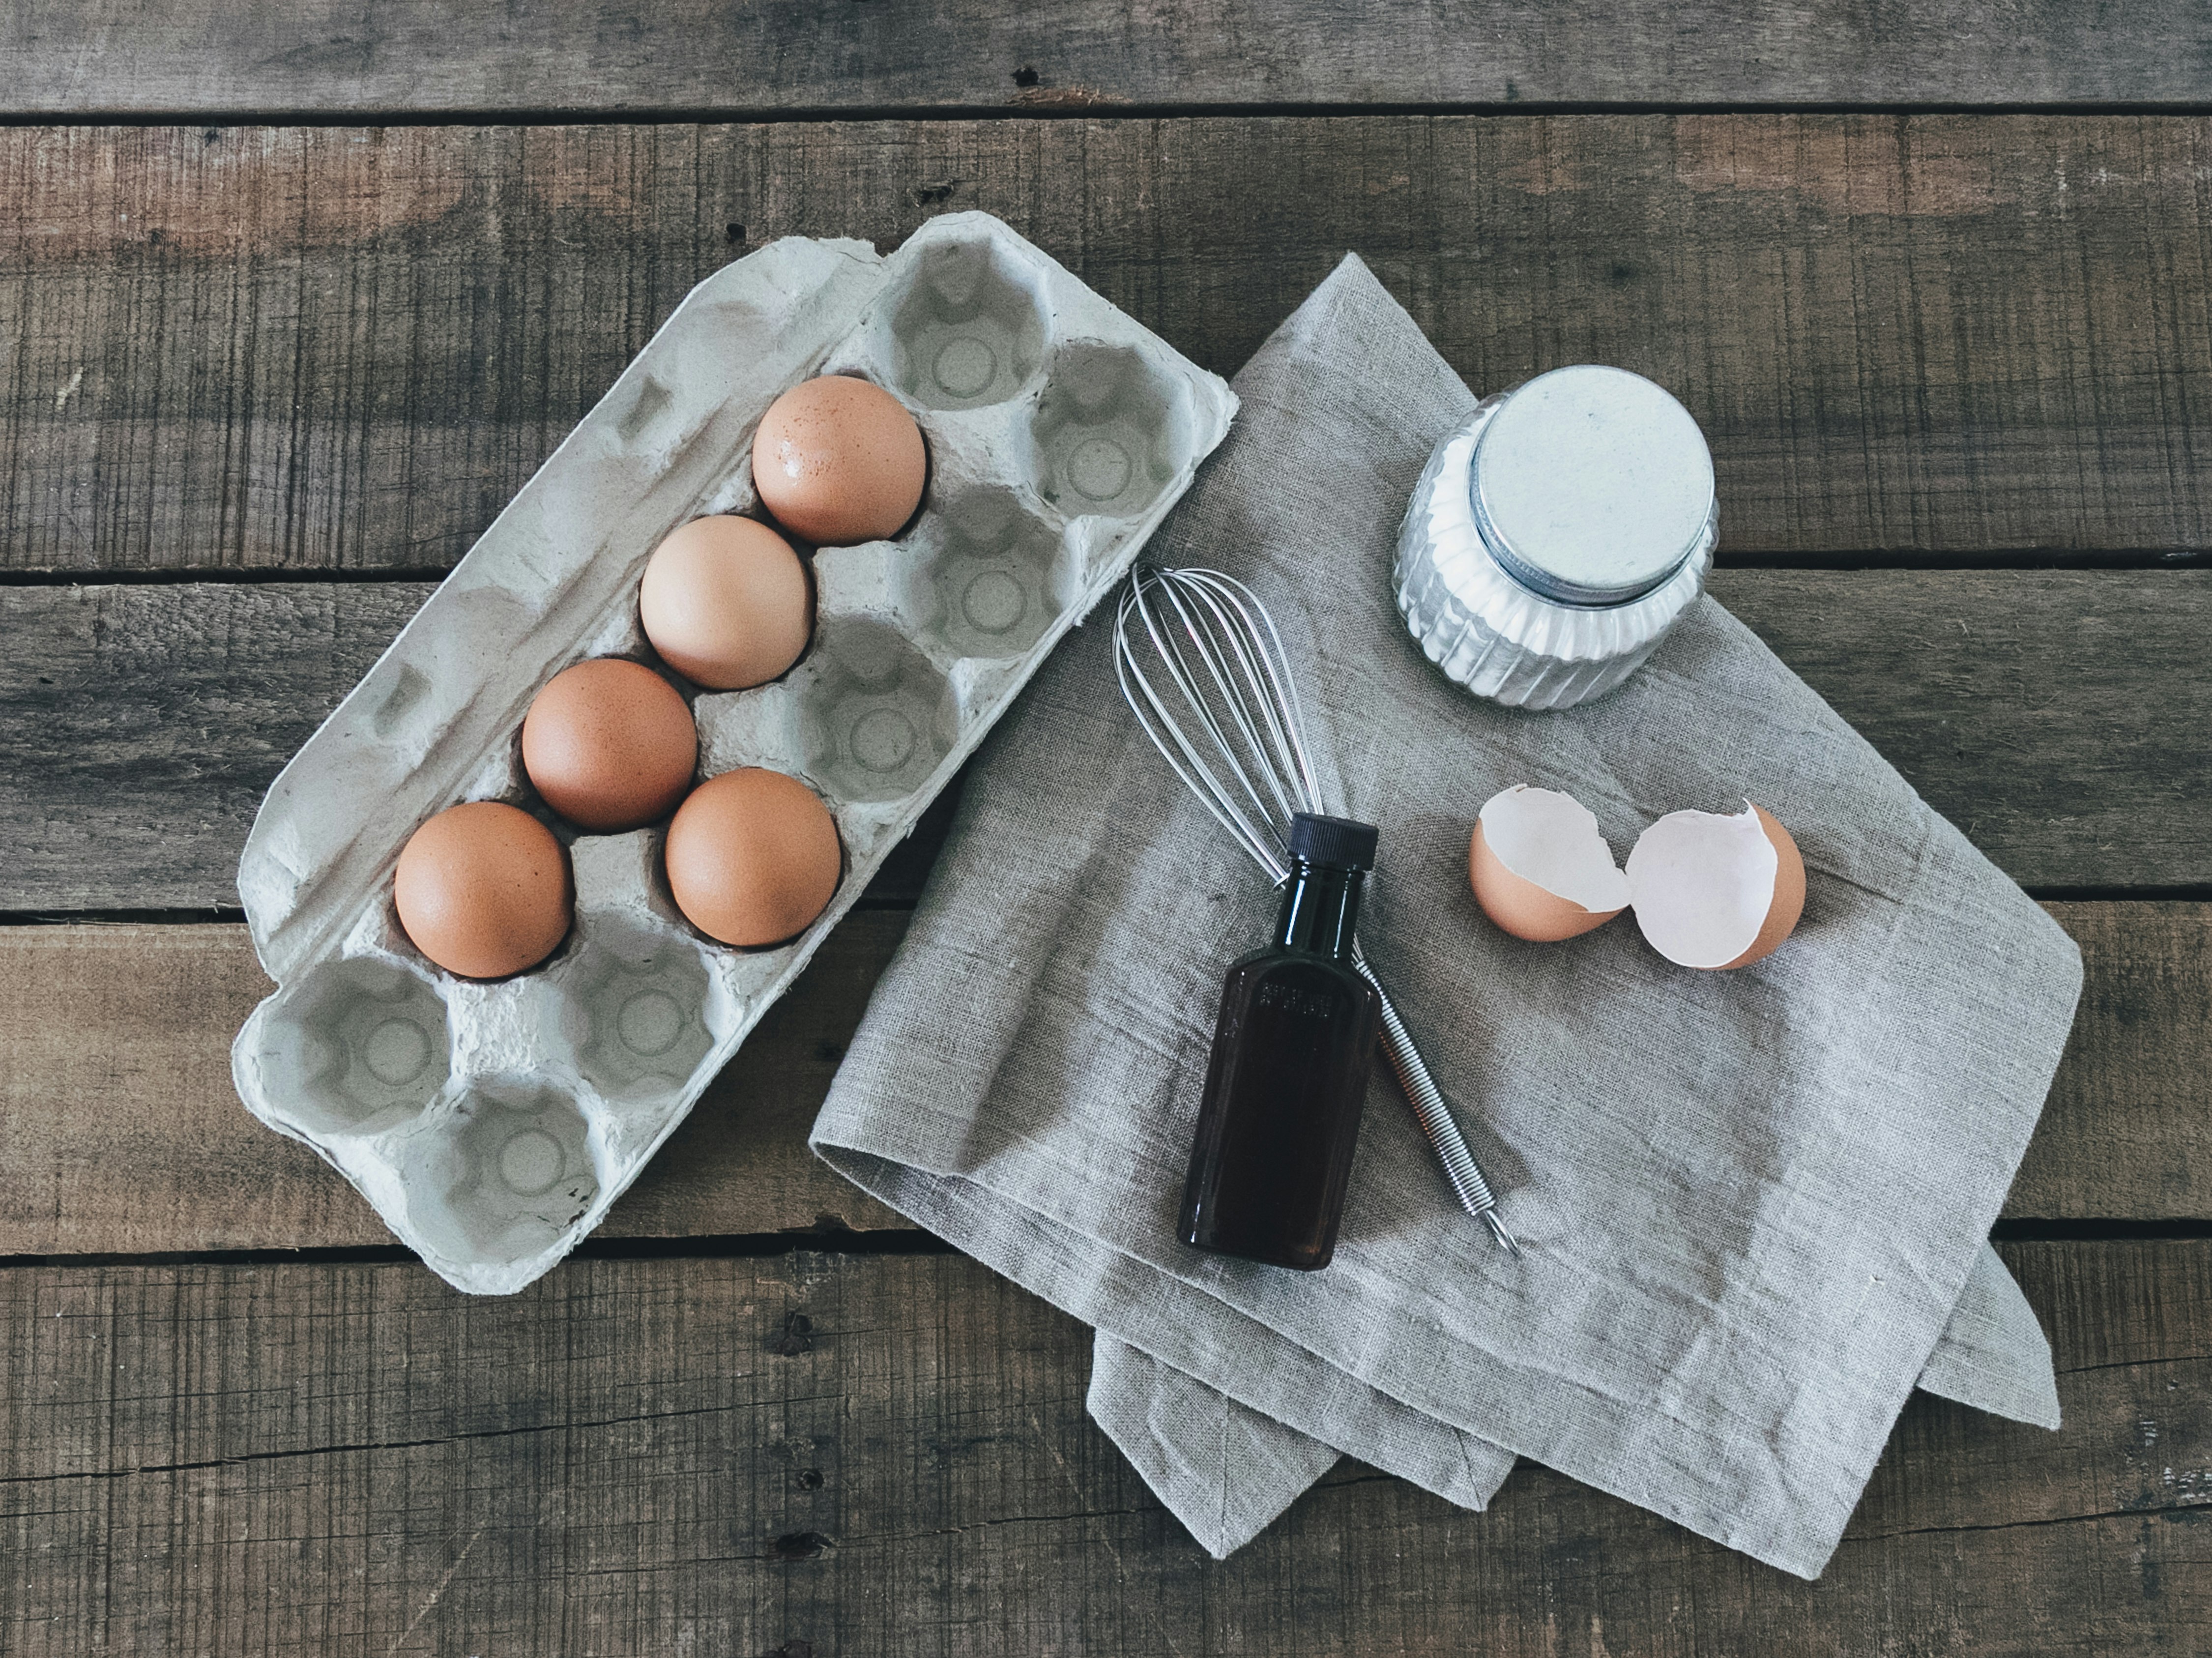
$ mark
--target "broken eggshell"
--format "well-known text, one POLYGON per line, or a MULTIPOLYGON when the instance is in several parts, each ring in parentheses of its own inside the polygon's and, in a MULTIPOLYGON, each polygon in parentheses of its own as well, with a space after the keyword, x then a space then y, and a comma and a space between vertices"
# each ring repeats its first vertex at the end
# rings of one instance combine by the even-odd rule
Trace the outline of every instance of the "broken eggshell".
POLYGON ((1469 875, 1476 901, 1492 921, 1509 934, 1530 942, 1555 942, 1587 932, 1618 914, 1630 902, 1630 888, 1589 809, 1565 793, 1520 784, 1493 796, 1481 809, 1470 841, 1469 875))
POLYGON ((1778 820, 1748 800, 1743 812, 1731 816, 1693 811, 1674 811, 1645 829, 1626 861, 1626 879, 1639 928, 1654 950, 1678 965, 1705 969, 1735 969, 1762 960, 1788 938, 1801 916, 1807 890, 1803 865, 1793 839, 1778 820))

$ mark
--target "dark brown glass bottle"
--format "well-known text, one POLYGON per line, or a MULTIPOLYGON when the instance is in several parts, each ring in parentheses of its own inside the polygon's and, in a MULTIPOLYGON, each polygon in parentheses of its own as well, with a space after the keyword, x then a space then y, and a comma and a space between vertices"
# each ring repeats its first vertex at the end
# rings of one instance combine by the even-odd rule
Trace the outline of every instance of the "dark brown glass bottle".
POLYGON ((1380 1020, 1378 993, 1350 963, 1364 873, 1372 866, 1378 832, 1370 825, 1302 813, 1293 818, 1290 843, 1291 871, 1273 944, 1236 961, 1227 975, 1188 1179, 1182 1221, 1182 1240, 1201 1249, 1300 1270, 1322 1269, 1333 1258, 1380 1020))

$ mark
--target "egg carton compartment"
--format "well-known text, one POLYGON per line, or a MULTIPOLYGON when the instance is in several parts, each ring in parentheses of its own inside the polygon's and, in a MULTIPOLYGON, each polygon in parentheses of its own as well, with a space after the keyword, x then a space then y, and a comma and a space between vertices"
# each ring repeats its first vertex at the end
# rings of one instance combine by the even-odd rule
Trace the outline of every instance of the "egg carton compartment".
POLYGON ((1065 532, 1028 512, 1012 491, 979 488, 950 501, 921 528, 910 553, 887 570, 891 603, 908 632, 935 641, 951 658, 997 661, 1021 656, 1082 598, 1085 563, 1079 550, 1065 532))
POLYGON ((951 752, 958 738, 960 711, 942 671, 902 634, 882 623, 840 617, 822 623, 802 679, 795 686, 803 743, 801 768, 837 801, 882 802, 912 795, 951 752))
POLYGON ((689 939, 665 931, 618 927, 590 942, 579 952, 572 975, 563 1026, 577 1071, 605 1099, 649 1103, 674 1096, 715 1045, 707 1015, 713 975, 699 948, 689 939))
POLYGON ((402 1124, 422 1112, 444 1089, 451 1071, 451 1044, 446 1006, 433 979, 389 958, 356 957, 319 963, 264 1004, 240 1041, 252 1037, 248 1054, 288 1126, 304 1136, 370 1136, 402 1124))
POLYGON ((544 1077, 526 1073, 473 1080, 440 1124, 405 1138, 396 1148, 397 1173, 404 1197, 407 1241, 428 1260, 497 1269, 528 1260, 553 1248, 594 1207, 604 1187, 592 1149, 592 1125, 577 1096, 544 1077))
POLYGON ((1069 342, 1056 353, 1029 432, 1044 497, 1068 513, 1097 513, 1126 519, 1146 513, 1175 481, 1190 443, 1193 416, 1188 385, 1163 374, 1144 354, 1124 346, 1088 340, 1069 342))
POLYGON ((935 237, 925 245, 877 307, 867 339, 871 355, 889 366, 883 382, 912 405, 939 410, 969 410, 1004 403, 1029 387, 1042 368, 1051 326, 1051 308, 1045 271, 994 234, 935 237))
POLYGON ((331 1161, 435 1272, 466 1291, 511 1292, 547 1271, 605 1215, 1055 644, 1112 587, 1228 427, 1234 396, 996 220, 969 213, 933 220, 887 258, 860 241, 778 241, 700 283, 271 786, 241 859, 240 889, 260 959, 278 985, 234 1044, 234 1074, 249 1110, 331 1161), (536 691, 574 661, 620 654, 659 668, 639 626, 636 586, 652 551, 674 527, 706 513, 763 513, 749 471, 751 434, 777 395, 820 373, 854 374, 890 390, 918 421, 930 454, 930 479, 917 517, 891 540, 809 550, 817 609, 806 653, 777 682, 740 692, 704 692, 678 679, 699 728, 702 778, 753 764, 796 775, 825 800, 839 832, 843 871, 830 904, 799 938, 763 950, 728 949, 693 929, 672 901, 661 861, 665 824, 616 835, 580 835, 544 808, 521 768, 518 732, 536 691), (414 828, 447 805, 497 799, 538 814, 568 849, 577 907, 569 936, 544 964, 509 980, 477 983, 441 972, 407 940, 391 903, 392 867, 414 828))

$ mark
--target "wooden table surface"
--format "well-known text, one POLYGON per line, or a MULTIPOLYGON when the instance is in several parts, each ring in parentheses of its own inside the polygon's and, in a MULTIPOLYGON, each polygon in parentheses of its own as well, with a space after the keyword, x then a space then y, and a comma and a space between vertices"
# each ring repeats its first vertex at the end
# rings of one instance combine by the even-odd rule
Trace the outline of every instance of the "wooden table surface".
POLYGON ((46 1655, 1613 1654, 2094 1654, 2212 1651, 2212 14, 2190 3, 1565 1, 803 3, 208 6, 15 0, 0 31, 0 1653, 46 1655), (934 212, 994 211, 1206 367, 1229 374, 1347 248, 1358 250, 1478 389, 1577 360, 1622 363, 1676 390, 1712 439, 1725 528, 1716 591, 2081 942, 2088 981, 2070 1049, 1997 1236, 2051 1335, 2068 1425, 2052 1435, 1917 1397, 1826 1576, 1808 1585, 1528 1464, 1480 1516, 1348 1462, 1231 1561, 1208 1561, 1084 1415, 1088 1333, 867 1201, 809 1159, 803 1135, 928 866, 939 810, 577 1258, 512 1299, 466 1299, 428 1275, 313 1156, 248 1120, 228 1083, 228 1040, 265 987, 236 911, 234 862, 266 782, 693 282, 779 235, 857 234, 890 247, 934 212))

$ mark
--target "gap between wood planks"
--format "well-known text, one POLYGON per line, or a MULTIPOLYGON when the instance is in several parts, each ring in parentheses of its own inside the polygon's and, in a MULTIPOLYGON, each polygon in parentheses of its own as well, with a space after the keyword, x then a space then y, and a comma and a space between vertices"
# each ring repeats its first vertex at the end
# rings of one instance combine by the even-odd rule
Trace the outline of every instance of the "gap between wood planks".
MULTIPOLYGON (((801 1254, 844 1256, 924 1256, 960 1253, 951 1243, 919 1229, 858 1230, 840 1226, 818 1230, 686 1237, 588 1237, 564 1259, 622 1260, 770 1259, 801 1254)), ((179 1265, 380 1265, 415 1263, 420 1259, 414 1250, 395 1244, 362 1246, 0 1255, 0 1271, 38 1267, 155 1266, 179 1265)), ((2212 1222, 2206 1222, 2202 1232, 2175 1232, 2174 1236, 2212 1236, 2212 1222)))
MULTIPOLYGON (((927 1256, 959 1254, 956 1246, 923 1230, 858 1230, 842 1226, 830 1230, 669 1238, 592 1236, 564 1259, 585 1260, 726 1260, 769 1259, 796 1255, 847 1256, 927 1256)), ((386 1246, 317 1247, 227 1250, 0 1255, 0 1271, 63 1267, 294 1265, 408 1265, 418 1261, 414 1251, 397 1243, 386 1246)), ((2004 1219, 1991 1229, 1991 1241, 1999 1243, 2179 1242, 2212 1239, 2212 1219, 2185 1218, 2162 1220, 2004 1219)))
POLYGON ((1504 100, 1407 103, 1161 102, 1074 96, 1061 100, 1034 100, 920 106, 898 104, 794 108, 757 106, 712 106, 653 110, 487 106, 432 111, 316 108, 0 111, 0 127, 199 127, 216 131, 284 127, 350 129, 815 125, 893 121, 917 125, 972 122, 1115 122, 1210 119, 1339 119, 1605 116, 1722 117, 1775 115, 1877 118, 2197 118, 2212 114, 2212 100, 2033 101, 1984 104, 1954 101, 1809 101, 1789 99, 1724 101, 1504 100))
MULTIPOLYGON (((1782 550, 1723 550, 1715 555, 1714 567, 1725 570, 1773 570, 1840 573, 1870 570, 1988 572, 2020 570, 2120 571, 2192 568, 2212 562, 2212 550, 2199 549, 2093 550, 2074 552, 2027 549, 1929 555, 1908 550, 1848 554, 1802 554, 1782 550)), ((0 570, 0 587, 167 586, 194 585, 324 585, 366 586, 384 582, 441 582, 452 573, 452 566, 331 568, 313 566, 210 567, 94 571, 53 568, 0 570)))
MULTIPOLYGON (((242 907, 210 906, 202 908, 0 910, 0 927, 86 925, 138 925, 182 926, 245 922, 242 907)), ((2091 887, 2026 884, 2021 889, 2030 897, 2045 902, 2212 902, 2212 884, 2091 887)), ((919 901, 908 896, 864 896, 854 902, 850 912, 910 912, 919 901)))

